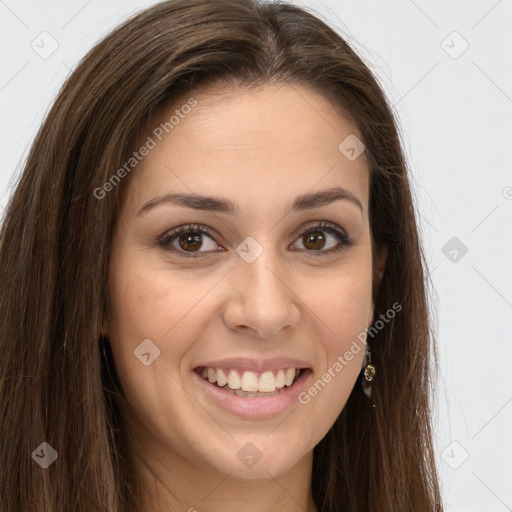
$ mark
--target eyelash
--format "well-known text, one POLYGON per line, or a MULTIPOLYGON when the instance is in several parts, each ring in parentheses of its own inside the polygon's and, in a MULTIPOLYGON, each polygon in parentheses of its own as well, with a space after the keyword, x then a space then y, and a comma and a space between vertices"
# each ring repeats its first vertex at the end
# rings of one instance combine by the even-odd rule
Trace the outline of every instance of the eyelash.
MULTIPOLYGON (((189 224, 174 229, 168 232, 158 239, 157 244, 164 249, 177 254, 181 257, 192 258, 200 258, 204 256, 199 253, 189 253, 179 250, 169 245, 178 235, 191 233, 198 234, 205 234, 214 240, 215 234, 211 229, 204 225, 198 224, 189 224)), ((327 232, 335 236, 340 243, 335 247, 325 251, 321 250, 316 251, 312 250, 305 250, 308 252, 323 256, 339 252, 353 245, 352 239, 341 229, 337 225, 327 221, 323 221, 317 224, 311 225, 305 228, 299 233, 298 238, 315 231, 319 230, 327 232)), ((205 251, 207 254, 212 251, 205 251)))

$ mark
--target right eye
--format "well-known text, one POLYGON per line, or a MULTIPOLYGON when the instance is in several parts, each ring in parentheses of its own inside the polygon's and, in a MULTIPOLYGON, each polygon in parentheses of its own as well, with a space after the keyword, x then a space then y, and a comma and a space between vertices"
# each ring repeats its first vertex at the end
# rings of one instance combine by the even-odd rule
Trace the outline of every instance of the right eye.
MULTIPOLYGON (((209 227, 197 224, 193 225, 186 225, 175 228, 163 235, 158 241, 158 245, 168 251, 178 254, 179 256, 196 258, 201 256, 195 253, 210 252, 217 252, 221 250, 220 248, 203 251, 198 250, 204 246, 202 239, 205 236, 213 241, 214 232, 209 227), (177 245, 173 245, 176 241, 177 245)), ((215 247, 215 242, 212 246, 215 247)))

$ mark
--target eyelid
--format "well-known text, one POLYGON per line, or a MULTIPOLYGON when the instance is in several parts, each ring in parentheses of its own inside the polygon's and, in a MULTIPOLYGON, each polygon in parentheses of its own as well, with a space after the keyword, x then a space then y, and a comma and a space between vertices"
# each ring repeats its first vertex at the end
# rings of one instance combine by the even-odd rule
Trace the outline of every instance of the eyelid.
POLYGON ((341 231, 343 233, 348 236, 344 228, 335 223, 325 220, 321 220, 319 221, 311 221, 297 228, 292 234, 296 236, 302 235, 313 229, 317 228, 322 229, 331 228, 337 231, 341 231))

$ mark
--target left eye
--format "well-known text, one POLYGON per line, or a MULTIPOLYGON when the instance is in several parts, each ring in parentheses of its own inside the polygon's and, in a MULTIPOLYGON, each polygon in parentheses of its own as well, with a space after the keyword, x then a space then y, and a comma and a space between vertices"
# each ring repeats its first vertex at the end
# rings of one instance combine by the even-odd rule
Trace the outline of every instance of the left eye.
MULTIPOLYGON (((220 252, 224 250, 214 242, 213 237, 215 236, 211 229, 206 226, 196 224, 181 226, 163 235, 158 241, 158 245, 164 249, 184 257, 191 257, 195 258, 200 257, 197 253, 212 252, 220 252), (204 248, 203 239, 204 235, 213 242, 211 250, 199 251, 199 249, 204 248), (177 241, 178 246, 174 245, 177 241)), ((343 229, 336 225, 327 221, 323 221, 322 223, 307 227, 300 232, 299 239, 306 248, 306 252, 317 253, 314 255, 323 255, 343 250, 346 247, 353 245, 351 238, 347 235, 343 229), (338 245, 331 246, 324 250, 329 236, 338 241, 338 245)))

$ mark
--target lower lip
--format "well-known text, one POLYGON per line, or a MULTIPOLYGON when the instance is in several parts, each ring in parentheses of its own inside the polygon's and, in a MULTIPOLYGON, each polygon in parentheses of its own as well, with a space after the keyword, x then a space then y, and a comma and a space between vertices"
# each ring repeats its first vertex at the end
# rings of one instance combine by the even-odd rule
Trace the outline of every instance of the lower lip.
POLYGON ((266 419, 274 417, 287 410, 294 404, 298 403, 298 396, 301 392, 304 386, 306 380, 312 372, 309 368, 301 371, 299 377, 291 386, 283 388, 283 390, 276 395, 270 397, 252 398, 238 396, 217 386, 202 378, 196 371, 192 371, 195 382, 197 382, 202 392, 221 409, 238 417, 249 419, 266 419))

